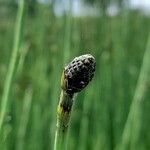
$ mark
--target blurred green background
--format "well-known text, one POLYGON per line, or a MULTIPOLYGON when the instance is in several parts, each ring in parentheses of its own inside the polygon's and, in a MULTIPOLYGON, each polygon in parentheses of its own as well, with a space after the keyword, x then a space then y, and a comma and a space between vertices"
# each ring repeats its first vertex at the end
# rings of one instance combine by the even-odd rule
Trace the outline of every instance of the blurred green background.
POLYGON ((53 0, 49 1, 25 0, 20 7, 18 2, 14 0, 0 0, 0 116, 2 123, 0 130, 0 150, 53 150, 54 137, 56 126, 56 108, 59 100, 60 88, 60 78, 64 65, 77 56, 88 53, 92 54, 96 60, 96 72, 93 80, 86 89, 79 93, 75 101, 70 123, 68 142, 68 150, 150 150, 150 77, 150 37, 149 33, 150 29, 150 15, 148 12, 131 8, 130 1, 122 0, 81 0, 77 6, 77 1, 65 0, 53 0), (15 18, 20 15, 20 20, 15 18), (16 49, 16 57, 13 56, 16 49))

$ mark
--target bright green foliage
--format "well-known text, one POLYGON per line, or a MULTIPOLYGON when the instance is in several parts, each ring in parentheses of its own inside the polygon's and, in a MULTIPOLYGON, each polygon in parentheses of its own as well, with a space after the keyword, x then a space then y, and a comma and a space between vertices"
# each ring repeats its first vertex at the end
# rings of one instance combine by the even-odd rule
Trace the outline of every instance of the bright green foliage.
MULTIPOLYGON (((56 109, 58 104, 60 92, 60 79, 63 68, 72 58, 83 54, 90 53, 96 58, 96 70, 95 75, 92 81, 76 98, 73 108, 70 125, 68 139, 68 150, 112 150, 117 149, 122 144, 128 144, 121 147, 126 150, 150 150, 150 131, 149 127, 150 119, 150 95, 149 88, 150 82, 146 71, 146 90, 142 94, 144 93, 140 108, 138 105, 130 107, 135 96, 135 92, 137 88, 137 83, 143 62, 146 49, 149 49, 148 38, 150 23, 149 17, 143 15, 137 11, 125 11, 114 17, 107 16, 103 17, 73 17, 69 14, 65 15, 61 17, 57 17, 50 13, 49 6, 41 5, 36 6, 34 16, 25 15, 23 38, 20 42, 20 49, 16 60, 14 74, 8 97, 6 112, 4 116, 4 121, 0 135, 0 150, 53 150, 54 138, 56 126, 56 109), (126 126, 128 115, 131 108, 136 110, 135 116, 130 129, 130 124, 126 126), (124 128, 129 132, 133 129, 127 140, 123 143, 124 128)), ((0 26, 0 106, 2 106, 2 95, 4 88, 4 82, 11 56, 13 43, 16 12, 12 12, 11 16, 1 17, 0 26)), ((145 63, 149 66, 149 63, 145 63)))

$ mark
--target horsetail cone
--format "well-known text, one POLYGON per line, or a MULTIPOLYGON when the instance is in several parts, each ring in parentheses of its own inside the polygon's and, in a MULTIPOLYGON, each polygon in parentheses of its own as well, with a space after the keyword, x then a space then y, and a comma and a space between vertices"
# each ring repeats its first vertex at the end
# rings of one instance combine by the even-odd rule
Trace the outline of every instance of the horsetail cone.
POLYGON ((79 92, 87 86, 88 84, 92 79, 94 75, 96 62, 95 63, 95 59, 92 55, 88 54, 86 54, 78 57, 75 57, 69 64, 65 66, 61 79, 61 89, 62 87, 59 103, 57 109, 57 127, 55 135, 54 150, 62 150, 65 145, 66 133, 68 126, 70 118, 73 102, 74 101, 73 98, 75 93, 79 92))
POLYGON ((66 66, 65 67, 64 72, 62 78, 63 78, 62 81, 65 81, 60 85, 62 85, 62 89, 66 91, 66 93, 71 94, 73 94, 79 92, 87 86, 88 84, 92 79, 94 75, 96 62, 95 63, 95 58, 90 54, 86 54, 78 57, 76 57, 66 66))

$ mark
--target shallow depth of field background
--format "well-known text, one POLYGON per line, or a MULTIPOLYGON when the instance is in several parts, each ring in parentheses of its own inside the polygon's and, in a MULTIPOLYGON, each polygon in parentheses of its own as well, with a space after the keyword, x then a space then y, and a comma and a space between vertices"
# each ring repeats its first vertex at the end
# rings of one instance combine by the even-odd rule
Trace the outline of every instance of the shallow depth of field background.
MULTIPOLYGON (((150 26, 150 16, 148 12, 135 9, 130 9, 129 1, 123 0, 102 0, 98 1, 90 0, 85 0, 82 6, 83 11, 77 9, 78 14, 74 13, 74 5, 73 1, 53 1, 45 3, 40 3, 35 0, 25 0, 25 13, 22 24, 23 28, 20 40, 20 45, 14 72, 4 121, 0 135, 0 150, 53 150, 54 135, 56 127, 56 108, 58 103, 60 91, 60 78, 64 65, 66 64, 76 56, 87 53, 92 54, 96 60, 96 70, 94 78, 84 91, 78 94, 74 104, 69 131, 68 146, 68 150, 150 150, 150 92, 148 89, 144 94, 143 98, 139 103, 137 111, 132 117, 133 121, 127 122, 129 112, 135 107, 130 107, 132 103, 143 60, 144 53, 148 47, 150 26), (128 137, 124 138, 124 130, 127 124, 128 137), (113 6, 113 10, 109 8, 113 6)), ((14 0, 1 0, 0 3, 0 105, 3 92, 4 84, 11 55, 13 46, 15 22, 17 13, 18 3, 14 0)), ((147 81, 148 87, 150 87, 150 83, 147 81)))

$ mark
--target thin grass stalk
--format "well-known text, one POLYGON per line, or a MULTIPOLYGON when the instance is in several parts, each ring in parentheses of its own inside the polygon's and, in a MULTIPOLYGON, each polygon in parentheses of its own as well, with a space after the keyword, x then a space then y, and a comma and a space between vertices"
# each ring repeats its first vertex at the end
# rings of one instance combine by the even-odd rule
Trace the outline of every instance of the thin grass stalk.
POLYGON ((133 134, 136 134, 134 133, 133 132, 136 125, 137 127, 136 120, 138 116, 142 110, 141 109, 141 103, 143 100, 148 87, 150 72, 150 60, 149 62, 150 54, 150 33, 149 35, 148 41, 147 43, 147 47, 144 54, 143 61, 143 62, 139 76, 139 77, 136 88, 132 103, 130 107, 130 111, 125 126, 122 137, 122 141, 120 149, 121 148, 123 150, 130 149, 132 137, 133 134))
POLYGON ((12 54, 10 60, 9 66, 8 68, 8 72, 7 72, 5 81, 4 86, 2 97, 1 103, 0 116, 0 133, 1 131, 4 120, 5 115, 7 108, 9 94, 12 81, 15 68, 15 66, 16 62, 19 49, 21 36, 21 31, 23 27, 24 5, 24 0, 21 0, 17 3, 19 3, 17 15, 16 22, 14 37, 14 40, 12 54))
MULTIPOLYGON (((53 87, 52 93, 51 96, 53 99, 58 99, 58 98, 57 94, 59 93, 58 89, 59 91, 58 86, 59 88, 59 83, 57 79, 58 79, 58 74, 60 74, 59 70, 62 68, 58 65, 54 71, 53 75, 52 73, 51 81, 57 81, 53 87)), ((57 101, 52 101, 51 105, 52 111, 50 113, 52 122, 51 120, 50 125, 50 133, 51 137, 49 138, 54 139, 55 129, 56 124, 55 121, 52 120, 55 120, 56 116, 56 111, 57 101)), ((51 140, 49 147, 49 149, 52 149, 54 141, 55 140, 51 140)), ((53 61, 53 64, 56 64, 57 62, 57 58, 55 57, 53 61)))
POLYGON ((88 99, 87 101, 87 97, 90 97, 91 98, 92 93, 93 95, 93 89, 89 90, 86 94, 85 92, 83 103, 83 108, 82 117, 80 123, 81 121, 80 125, 79 136, 79 144, 77 148, 78 148, 78 150, 88 149, 87 148, 87 141, 88 143, 87 139, 89 132, 88 133, 89 125, 89 113, 90 115, 89 111, 91 106, 91 101, 88 99))
POLYGON ((71 21, 72 17, 71 12, 72 14, 71 10, 72 12, 72 8, 71 5, 72 7, 72 2, 71 0, 67 0, 66 5, 68 8, 68 12, 67 10, 65 17, 66 15, 65 22, 65 28, 64 26, 65 30, 64 37, 64 41, 63 56, 63 63, 64 65, 66 61, 67 62, 69 58, 71 53, 70 54, 71 40, 71 29, 72 19, 71 21))
POLYGON ((24 98, 23 101, 24 101, 23 106, 23 110, 21 116, 20 123, 18 131, 17 141, 16 146, 16 150, 21 150, 25 149, 24 145, 26 132, 27 128, 28 120, 29 122, 30 113, 32 98, 33 93, 32 88, 33 87, 28 87, 26 91, 25 92, 24 98))
POLYGON ((18 64, 16 71, 16 74, 19 75, 20 75, 21 72, 22 74, 22 70, 24 65, 25 59, 29 49, 29 45, 27 43, 25 46, 24 44, 21 48, 21 51, 19 59, 18 64))

